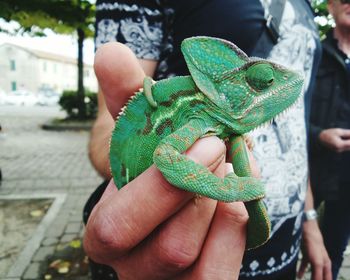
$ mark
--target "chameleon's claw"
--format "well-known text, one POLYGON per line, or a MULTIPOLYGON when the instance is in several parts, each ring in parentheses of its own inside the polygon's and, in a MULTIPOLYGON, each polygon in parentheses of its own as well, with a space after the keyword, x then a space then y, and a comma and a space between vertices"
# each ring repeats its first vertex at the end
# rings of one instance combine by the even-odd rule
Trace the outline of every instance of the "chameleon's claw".
POLYGON ((254 142, 252 138, 253 137, 248 136, 250 135, 245 134, 244 136, 243 134, 243 138, 247 147, 250 151, 253 151, 254 147, 254 142))
POLYGON ((194 200, 193 200, 196 205, 199 201, 199 200, 203 198, 203 196, 199 194, 195 193, 194 198, 194 200))

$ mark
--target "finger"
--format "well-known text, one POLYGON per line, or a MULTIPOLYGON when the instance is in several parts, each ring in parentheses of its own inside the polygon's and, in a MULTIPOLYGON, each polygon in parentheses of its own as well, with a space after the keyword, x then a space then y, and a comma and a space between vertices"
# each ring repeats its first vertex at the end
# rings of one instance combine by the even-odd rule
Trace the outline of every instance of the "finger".
MULTIPOLYGON (((124 187, 119 191, 112 194, 96 206, 89 219, 86 229, 86 250, 95 257, 95 261, 107 263, 126 253, 144 239, 148 235, 160 224, 186 204, 194 195, 171 186, 163 177, 156 167, 152 166, 134 180, 124 187)), ((211 166, 209 170, 214 170, 218 165, 222 159, 225 153, 225 147, 221 140, 215 137, 205 137, 194 144, 189 151, 190 156, 193 150, 197 161, 206 166, 211 166), (205 149, 206 153, 199 153, 196 151, 205 149)))
POLYGON ((343 151, 349 151, 350 149, 350 139, 346 139, 348 140, 343 140, 343 151))
POLYGON ((106 105, 114 119, 117 115, 117 114, 127 101, 132 94, 142 87, 143 79, 145 75, 137 59, 132 51, 124 45, 116 42, 105 44, 98 48, 95 56, 94 67, 97 79, 105 97, 106 105))
POLYGON ((346 139, 350 138, 350 129, 339 129, 339 133, 341 137, 346 139))
POLYGON ((174 215, 163 225, 143 244, 129 255, 124 257, 116 262, 115 266, 118 273, 122 278, 127 275, 133 279, 169 279, 173 276, 183 271, 194 263, 200 253, 204 241, 210 225, 210 222, 215 211, 216 201, 206 198, 190 200, 179 212, 174 215))
POLYGON ((304 276, 306 269, 308 265, 308 262, 304 257, 301 262, 297 273, 297 277, 300 279, 302 279, 303 275, 304 276))
POLYGON ((100 204, 104 202, 109 197, 119 191, 118 190, 118 189, 114 183, 114 181, 112 178, 109 183, 101 197, 98 203, 100 204))
POLYGON ((245 247, 246 237, 246 227, 248 219, 248 214, 243 203, 239 202, 231 203, 223 203, 219 202, 217 206, 214 218, 204 245, 201 254, 200 258, 194 267, 192 271, 188 272, 187 276, 179 279, 238 279, 245 247))
MULTIPOLYGON (((157 233, 152 235, 151 239, 144 243, 121 260, 116 262, 115 266, 120 276, 127 275, 132 278, 137 279, 168 279, 181 272, 194 263, 200 253, 203 244, 207 234, 212 218, 214 214, 217 202, 213 200, 203 197, 199 198, 195 197, 174 215, 167 220, 165 224, 158 228, 157 233)), ((216 176, 224 177, 227 172, 226 167, 225 158, 223 157, 219 165, 213 172, 216 176)), ((189 155, 191 159, 196 160, 195 155, 200 152, 203 153, 202 149, 198 150, 195 146, 189 155)), ((232 173, 232 164, 230 168, 232 173)))
POLYGON ((319 265, 312 265, 312 275, 311 279, 314 280, 318 280, 323 279, 323 266, 319 265))
POLYGON ((324 280, 332 280, 332 274, 331 265, 331 261, 328 259, 330 258, 328 258, 325 265, 323 270, 324 280))

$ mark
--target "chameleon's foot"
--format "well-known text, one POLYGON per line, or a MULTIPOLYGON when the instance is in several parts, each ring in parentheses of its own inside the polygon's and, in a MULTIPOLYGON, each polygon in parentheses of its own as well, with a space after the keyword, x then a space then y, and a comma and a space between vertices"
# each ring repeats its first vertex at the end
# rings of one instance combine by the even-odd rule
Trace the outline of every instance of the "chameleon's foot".
POLYGON ((223 181, 223 185, 219 187, 218 191, 215 192, 215 199, 226 202, 241 201, 245 202, 262 199, 265 195, 264 187, 260 180, 252 177, 239 177, 232 172, 225 176, 223 181))

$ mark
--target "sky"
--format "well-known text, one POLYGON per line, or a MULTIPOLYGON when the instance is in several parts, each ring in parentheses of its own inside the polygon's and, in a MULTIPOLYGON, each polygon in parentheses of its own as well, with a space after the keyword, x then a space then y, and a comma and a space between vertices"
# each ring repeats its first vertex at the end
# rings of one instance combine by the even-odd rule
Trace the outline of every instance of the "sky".
MULTIPOLYGON (((72 36, 66 35, 58 35, 49 30, 45 32, 48 35, 45 37, 30 37, 29 35, 15 36, 10 36, 4 33, 0 33, 0 46, 4 43, 12 43, 20 46, 52 53, 66 56, 74 58, 77 58, 77 53, 78 49, 77 44, 77 39, 72 36)), ((86 39, 84 42, 84 48, 83 52, 84 56, 84 62, 91 64, 93 63, 94 53, 94 43, 92 39, 86 39)), ((0 24, 2 25, 6 24, 0 20, 0 24)))

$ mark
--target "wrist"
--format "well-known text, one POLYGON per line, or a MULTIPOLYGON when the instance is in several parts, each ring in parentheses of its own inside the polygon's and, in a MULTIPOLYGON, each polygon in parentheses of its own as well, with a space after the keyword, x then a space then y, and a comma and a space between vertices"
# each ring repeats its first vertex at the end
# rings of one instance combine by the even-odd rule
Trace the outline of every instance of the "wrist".
POLYGON ((309 210, 305 210, 303 214, 303 222, 313 221, 317 221, 318 215, 316 210, 314 209, 307 209, 309 210))
POLYGON ((303 214, 303 226, 302 224, 303 237, 305 240, 305 236, 308 240, 307 236, 308 237, 314 237, 317 231, 318 232, 319 231, 319 227, 317 217, 317 211, 315 216, 314 210, 315 211, 314 209, 308 209, 310 210, 305 210, 303 214))

